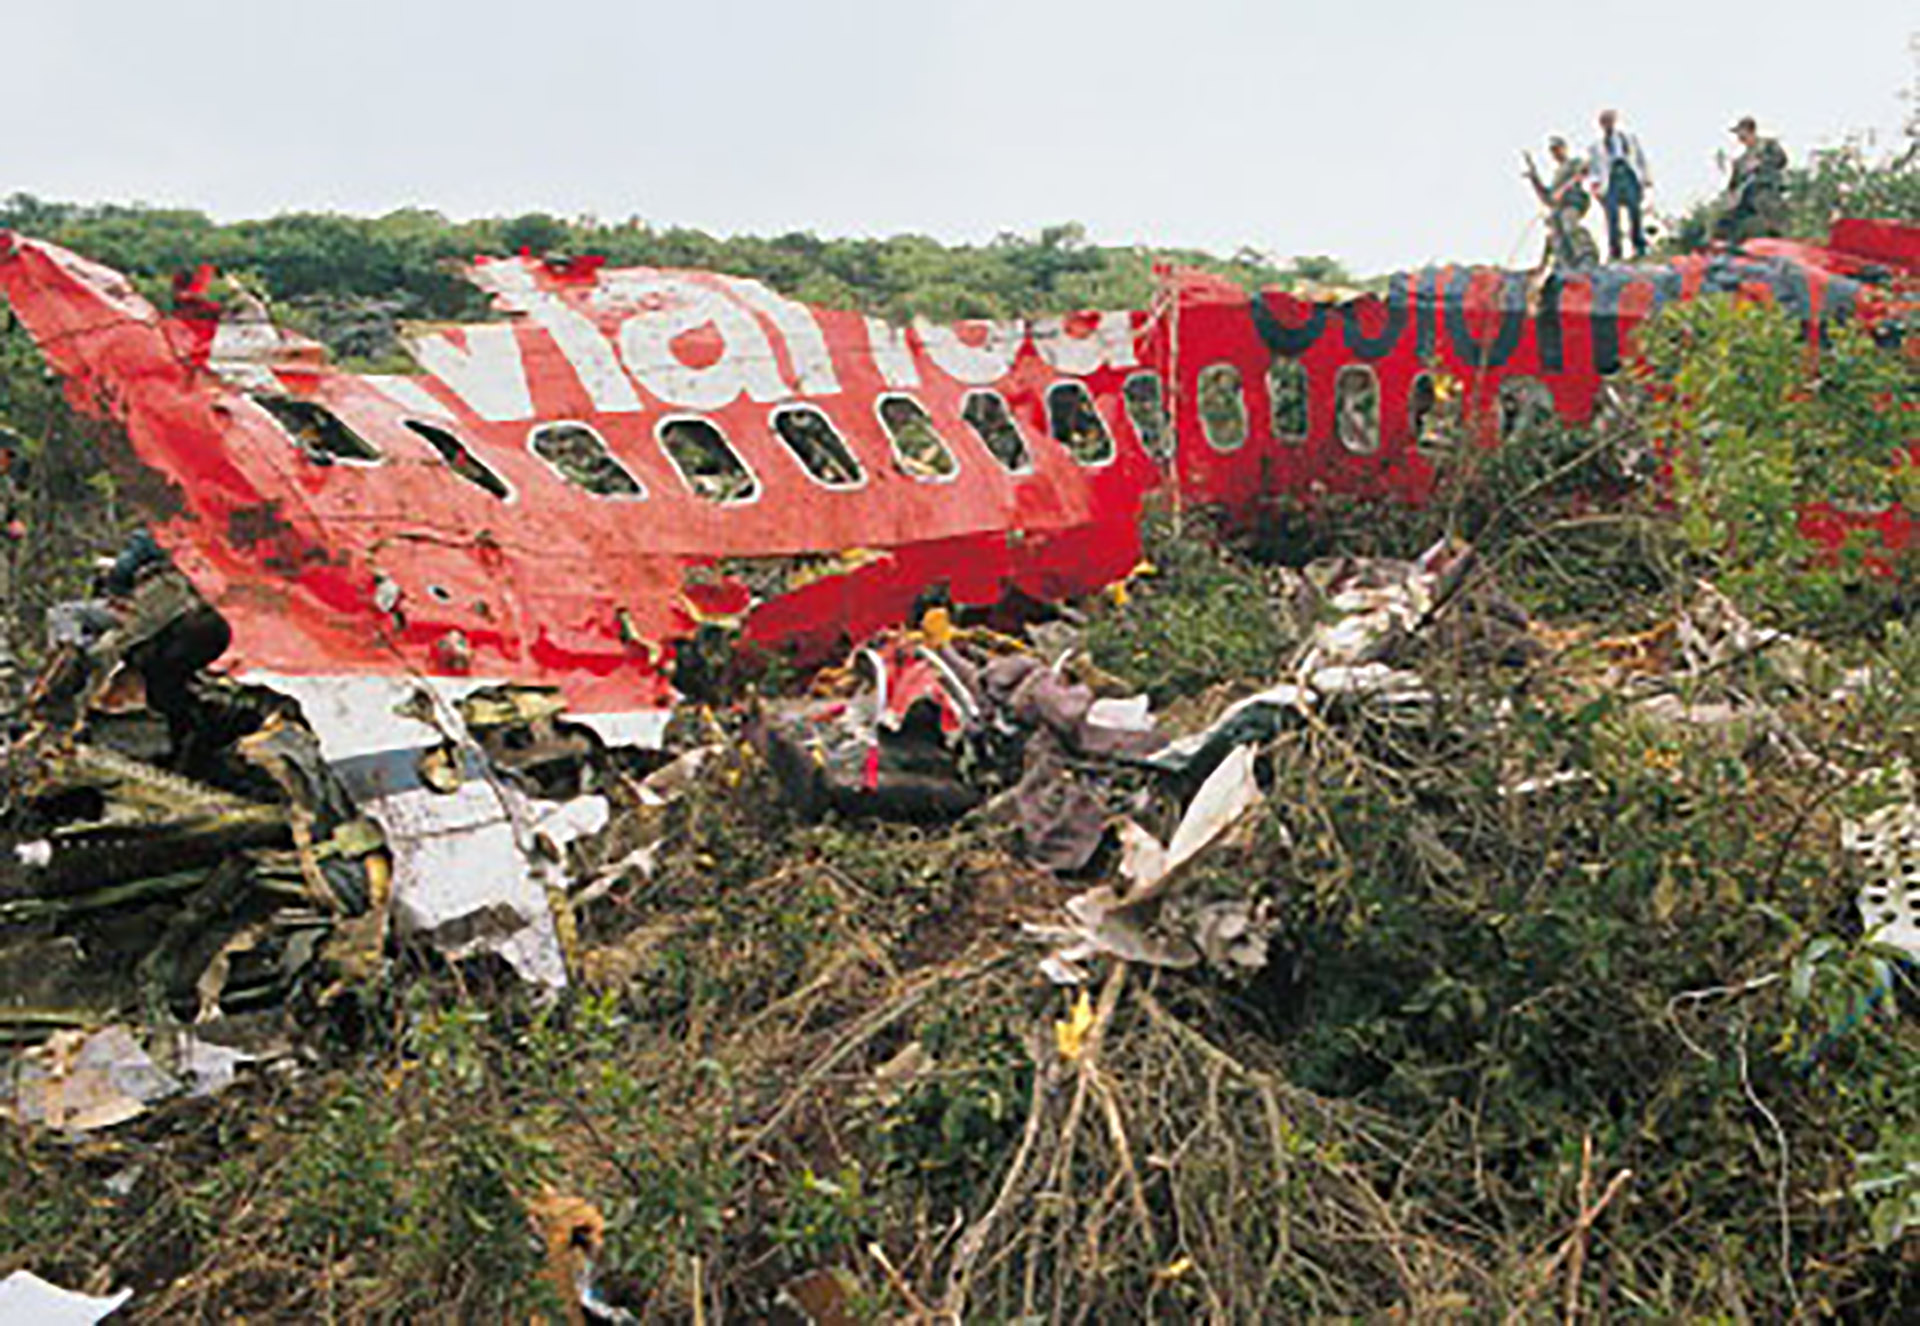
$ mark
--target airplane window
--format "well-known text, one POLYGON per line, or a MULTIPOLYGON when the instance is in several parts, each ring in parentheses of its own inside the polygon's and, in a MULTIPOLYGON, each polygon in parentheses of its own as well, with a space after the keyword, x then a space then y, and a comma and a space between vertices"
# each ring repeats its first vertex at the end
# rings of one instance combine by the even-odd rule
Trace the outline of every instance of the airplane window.
POLYGON ((1165 409, 1162 383, 1158 373, 1140 372, 1130 376, 1123 386, 1123 398, 1128 416, 1143 446, 1154 458, 1164 462, 1172 457, 1173 441, 1165 409))
POLYGON ((1202 369, 1198 379, 1198 407, 1207 441, 1216 451, 1229 452, 1237 450, 1245 443, 1248 429, 1247 414, 1240 372, 1233 363, 1219 362, 1202 369))
POLYGON ((923 407, 913 398, 901 395, 890 395, 882 398, 878 407, 879 415, 892 443, 896 467, 904 475, 922 481, 945 480, 957 473, 957 461, 937 432, 923 407))
POLYGON ((1102 465, 1113 458, 1115 450, 1111 435, 1085 387, 1077 382, 1061 382, 1050 388, 1047 395, 1048 417, 1053 437, 1065 446, 1076 462, 1084 466, 1102 465))
POLYGON ((1497 395, 1499 414, 1500 434, 1503 439, 1535 435, 1554 420, 1554 404, 1550 391, 1538 379, 1528 376, 1517 376, 1504 379, 1500 384, 1497 395))
POLYGON ((645 489, 629 470, 610 454, 602 437, 589 426, 571 421, 538 425, 529 436, 529 447, 565 480, 597 496, 610 497, 644 497, 645 489))
POLYGON ((1031 469, 1031 457, 1025 440, 1013 419, 1004 398, 998 392, 981 390, 968 393, 962 409, 962 418, 977 434, 985 447, 1005 469, 1012 473, 1022 473, 1031 469))
POLYGON ((1435 375, 1430 372, 1421 372, 1414 377, 1409 389, 1408 417, 1410 430, 1416 446, 1423 450, 1443 449, 1450 443, 1445 428, 1445 417, 1441 409, 1435 375))
POLYGON ((774 430, 813 478, 827 487, 842 488, 858 486, 864 479, 864 471, 822 410, 809 406, 791 406, 776 409, 771 417, 774 430))
POLYGON ((510 499, 511 489, 501 477, 473 454, 463 442, 445 428, 410 419, 405 421, 405 426, 427 441, 455 474, 501 500, 510 499))
POLYGON ((1376 452, 1380 446, 1378 384, 1374 371, 1363 365, 1348 365, 1340 369, 1335 380, 1336 431, 1340 442, 1348 451, 1363 454, 1376 452))
POLYGON ((383 458, 380 450, 352 430, 332 412, 317 403, 285 397, 255 395, 254 400, 272 415, 308 459, 318 464, 329 464, 338 459, 362 462, 377 462, 383 458))
POLYGON ((757 479, 715 426, 705 419, 680 417, 664 421, 658 428, 659 439, 690 490, 706 501, 721 505, 728 505, 750 502, 758 496, 759 487, 757 479))
POLYGON ((1271 433, 1277 439, 1290 442, 1305 441, 1310 429, 1309 403, 1310 387, 1306 369, 1298 360, 1276 357, 1269 366, 1267 377, 1271 411, 1271 433))

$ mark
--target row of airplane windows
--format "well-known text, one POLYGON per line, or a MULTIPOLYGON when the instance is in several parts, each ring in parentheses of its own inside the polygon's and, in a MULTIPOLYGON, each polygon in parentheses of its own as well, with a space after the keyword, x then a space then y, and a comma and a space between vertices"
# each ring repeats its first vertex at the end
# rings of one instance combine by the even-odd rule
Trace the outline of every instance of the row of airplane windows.
MULTIPOLYGON (((760 479, 714 422, 695 414, 662 419, 656 433, 677 473, 695 495, 720 505, 751 503, 760 495, 760 479)), ((565 481, 599 497, 638 500, 647 496, 644 484, 611 453, 599 432, 583 422, 560 421, 538 424, 529 432, 527 447, 565 481)), ((865 470, 821 407, 788 403, 770 411, 770 427, 813 481, 831 489, 858 488, 866 482, 865 470)), ((922 482, 950 481, 961 464, 920 401, 904 393, 880 396, 875 411, 891 442, 895 466, 902 474, 922 482)), ((322 405, 292 398, 255 397, 312 460, 378 463, 383 454, 322 405)), ((1103 466, 1115 457, 1114 438, 1083 384, 1061 381, 1047 391, 1049 434, 1083 467, 1103 466)), ((1249 440, 1249 410, 1239 366, 1223 360, 1206 366, 1198 375, 1198 407, 1203 434, 1212 450, 1232 454, 1249 440)), ((978 388, 965 396, 960 416, 995 461, 1011 476, 1032 472, 1032 454, 1027 438, 1000 392, 978 388)), ((1346 450, 1364 456, 1380 449, 1379 383, 1371 367, 1346 364, 1335 375, 1335 437, 1346 450)), ((1271 437, 1297 445, 1308 438, 1310 386, 1305 368, 1294 360, 1276 359, 1267 374, 1271 437)), ((1173 437, 1158 373, 1143 370, 1128 377, 1121 392, 1126 413, 1145 449, 1162 465, 1171 459, 1173 437)), ((427 442, 456 474, 503 501, 512 497, 511 486, 446 427, 408 418, 404 425, 427 442)), ((1553 408, 1550 394, 1533 378, 1503 380, 1499 393, 1502 436, 1553 408)), ((1433 375, 1421 372, 1409 386, 1408 417, 1411 436, 1425 443, 1439 407, 1433 375)))
MULTIPOLYGON (((1250 432, 1247 398, 1239 367, 1223 360, 1206 366, 1198 375, 1198 404, 1203 433, 1213 450, 1230 454, 1244 445, 1250 432)), ((1334 435, 1343 448, 1360 456, 1377 452, 1381 446, 1380 389, 1374 369, 1360 363, 1341 366, 1334 380, 1334 435)), ((1276 357, 1267 371, 1270 437, 1285 444, 1302 445, 1309 437, 1311 388, 1306 368, 1295 360, 1276 357)), ((1496 395, 1500 436, 1505 439, 1554 415, 1552 393, 1537 378, 1518 376, 1501 379, 1496 395)), ((1408 434, 1423 447, 1436 441, 1434 426, 1440 420, 1439 399, 1433 373, 1417 373, 1409 386, 1407 408, 1408 434)))
MULTIPOLYGON (((759 496, 760 479, 714 421, 696 414, 663 418, 655 431, 671 463, 694 495, 723 506, 752 502, 759 496)), ((599 431, 580 421, 537 424, 528 434, 527 447, 565 481, 600 497, 635 500, 647 497, 645 485, 610 451, 599 431)), ((822 408, 811 404, 786 404, 770 411, 770 427, 812 479, 830 489, 858 488, 867 481, 864 468, 822 408)), ((878 399, 875 412, 892 445, 894 465, 902 474, 922 482, 948 482, 959 473, 960 461, 922 404, 911 395, 889 392, 878 399)), ((304 454, 316 462, 380 463, 385 455, 324 406, 312 401, 263 395, 253 398, 278 422, 304 454)), ((1079 465, 1098 468, 1116 456, 1114 438, 1083 383, 1059 382, 1048 389, 1046 400, 1049 433, 1079 465)), ((1010 475, 1030 474, 1034 465, 1028 440, 1000 392, 978 388, 965 396, 960 416, 994 460, 1010 475)), ((511 486, 446 427, 408 418, 404 426, 426 441, 456 474, 504 501, 512 496, 511 486)), ((1129 419, 1151 452, 1168 436, 1159 375, 1147 371, 1131 376, 1123 390, 1129 419)))

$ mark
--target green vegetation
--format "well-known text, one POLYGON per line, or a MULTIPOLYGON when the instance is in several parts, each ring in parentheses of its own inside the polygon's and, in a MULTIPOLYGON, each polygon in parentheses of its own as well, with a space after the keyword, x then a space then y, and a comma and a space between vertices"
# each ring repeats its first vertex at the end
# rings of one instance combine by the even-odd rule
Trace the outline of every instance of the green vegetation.
MULTIPOLYGON (((1920 40, 1913 44, 1915 74, 1904 97, 1914 109, 1909 115, 1902 141, 1878 151, 1868 135, 1852 134, 1837 146, 1816 149, 1787 170, 1787 236, 1817 241, 1825 239, 1832 220, 1844 216, 1890 218, 1912 223, 1920 219, 1920 40)), ((1662 245, 1666 252, 1688 252, 1706 244, 1719 208, 1718 200, 1706 200, 1679 217, 1662 245)))
MULTIPOLYGON (((1275 795, 1249 843, 1203 862, 1186 889, 1262 901, 1281 920, 1272 963, 1250 982, 1142 969, 1106 980, 1073 1044, 1071 1000, 1041 982, 1007 918, 1044 913, 1063 893, 1009 852, 1008 829, 985 815, 942 830, 797 821, 781 809, 766 770, 734 749, 666 811, 626 807, 607 859, 658 835, 657 862, 579 913, 582 985, 544 1008, 476 973, 408 964, 306 1035, 317 1056, 299 1076, 258 1079, 211 1102, 163 1111, 77 1150, 9 1128, 0 1149, 16 1198, 0 1210, 0 1258, 66 1282, 135 1285, 143 1320, 198 1315, 491 1318, 551 1308, 524 1210, 544 1188, 590 1196, 608 1217, 602 1282, 615 1299, 658 1320, 767 1317, 784 1285, 829 1270, 848 1310, 884 1317, 964 1291, 970 1319, 1234 1320, 1559 1314, 1767 1320, 1802 1312, 1892 1322, 1912 1300, 1920 1073, 1911 981, 1851 921, 1858 872, 1838 845, 1838 817, 1875 804, 1854 773, 1891 766, 1920 739, 1920 633, 1883 620, 1871 631, 1833 629, 1812 661, 1746 657, 1690 687, 1765 707, 1746 735, 1660 718, 1610 675, 1595 632, 1665 617, 1691 595, 1685 522, 1614 476, 1613 525, 1592 525, 1596 438, 1544 429, 1475 466, 1461 459, 1442 507, 1385 521, 1360 512, 1373 551, 1409 553, 1448 528, 1472 531, 1505 585, 1577 637, 1543 665, 1489 667, 1436 642, 1406 659, 1441 698, 1420 717, 1301 725, 1262 753, 1275 795), (1564 565, 1572 530, 1611 540, 1608 556, 1564 565), (1848 667, 1874 677, 1844 703, 1825 698, 1848 667), (1813 760, 1778 755, 1764 725, 1777 723, 1813 760)), ((1125 600, 1084 604, 1094 660, 1168 699, 1273 680, 1300 628, 1277 566, 1218 542, 1201 516, 1151 525, 1152 573, 1125 600)), ((1301 513, 1270 554, 1354 546, 1339 512, 1301 513)), ((1743 585, 1758 611, 1798 611, 1789 580, 1743 585)), ((1727 321, 1733 356, 1769 354, 1764 323, 1727 321)), ((1703 503, 1744 472, 1703 470, 1703 503)))
POLYGON ((104 463, 104 449, 117 438, 95 421, 71 410, 61 385, 52 378, 37 347, 22 330, 0 334, 0 448, 11 454, 0 486, 0 524, 13 526, 0 532, 0 582, 10 600, 0 650, 31 664, 39 657, 43 614, 50 605, 82 594, 91 576, 95 557, 118 548, 140 519, 104 463))
POLYGON ((1316 255, 1286 267, 1249 248, 1224 259, 1197 251, 1094 245, 1076 222, 1052 226, 1031 237, 1005 233, 986 245, 946 245, 925 236, 822 239, 804 231, 777 237, 716 237, 697 230, 532 214, 458 222, 417 208, 374 218, 308 213, 220 224, 196 211, 127 205, 75 205, 15 194, 0 204, 0 225, 58 243, 128 273, 152 296, 161 296, 174 273, 211 263, 266 296, 282 319, 320 338, 348 361, 379 363, 392 355, 397 320, 474 318, 485 315, 484 299, 454 269, 477 255, 530 252, 604 255, 611 264, 710 269, 762 280, 784 293, 827 307, 854 307, 892 318, 994 317, 1096 308, 1145 308, 1153 298, 1153 265, 1173 261, 1255 286, 1352 281, 1335 260, 1316 255))
POLYGON ((1205 511, 1185 514, 1179 521, 1163 509, 1147 517, 1148 574, 1131 580, 1128 592, 1151 605, 1140 610, 1097 613, 1086 631, 1092 661, 1130 686, 1145 691, 1159 708, 1228 680, 1263 680, 1298 636, 1280 599, 1284 587, 1253 561, 1228 549, 1220 523, 1205 511))
POLYGON ((1754 611, 1774 614, 1801 630, 1845 614, 1875 616, 1902 580, 1889 569, 1876 527, 1863 520, 1837 556, 1822 553, 1803 530, 1805 510, 1828 502, 1841 512, 1875 513, 1897 503, 1920 510, 1920 488, 1909 453, 1913 412, 1920 407, 1920 386, 1911 367, 1854 325, 1835 326, 1816 353, 1796 318, 1769 307, 1713 297, 1666 310, 1642 338, 1643 374, 1657 397, 1648 422, 1655 435, 1673 440, 1673 498, 1681 513, 1679 530, 1691 563, 1754 611))
MULTIPOLYGON (((1913 500, 1891 463, 1914 398, 1912 367, 1842 328, 1817 360, 1781 315, 1706 300, 1668 311, 1649 333, 1646 376, 1594 430, 1540 422, 1491 452, 1440 426, 1444 499, 1423 510, 1278 505, 1247 529, 1189 510, 1151 518, 1148 575, 1077 609, 1092 663, 1200 722, 1227 696, 1278 679, 1309 621, 1287 572, 1324 553, 1411 556, 1446 534, 1477 544, 1476 587, 1495 583, 1535 617, 1546 658, 1493 664, 1437 625, 1402 657, 1437 698, 1408 716, 1357 712, 1294 726, 1260 753, 1268 807, 1247 840, 1199 863, 1183 889, 1256 902, 1279 921, 1269 967, 1249 980, 1140 968, 1107 975, 1084 1008, 1040 980, 1012 919, 1051 915, 1067 888, 1022 862, 990 810, 942 829, 796 820, 732 730, 694 790, 663 810, 614 787, 619 816, 588 871, 657 841, 652 860, 576 911, 578 986, 547 1006, 478 970, 400 956, 382 981, 321 1012, 300 1006, 300 1071, 255 1075, 214 1100, 176 1103, 79 1147, 0 1128, 0 1260, 72 1285, 135 1287, 135 1318, 507 1320, 554 1310, 527 1210, 544 1190, 589 1197, 607 1216, 604 1288, 647 1320, 763 1320, 798 1277, 832 1271, 848 1312, 874 1319, 964 1300, 969 1320, 1288 1320, 1385 1317, 1898 1320, 1920 1293, 1920 1049, 1913 973, 1858 926, 1859 863, 1840 847, 1840 821, 1900 798, 1900 771, 1920 746, 1920 648, 1909 568, 1820 558, 1796 525, 1809 496, 1913 500), (1681 679, 1669 636, 1705 575, 1753 617, 1815 641, 1753 650, 1681 679), (1657 674, 1686 705, 1733 707, 1738 723, 1692 722, 1650 702, 1657 674), (1673 488, 1646 482, 1670 457, 1673 488)), ((301 317, 467 314, 444 260, 521 243, 746 272, 803 296, 899 312, 996 312, 1122 301, 1148 256, 1089 247, 1071 229, 959 251, 920 241, 733 240, 532 218, 453 225, 429 214, 214 224, 192 213, 63 208, 14 199, 9 221, 155 279, 183 261, 235 264, 301 317)), ((70 591, 130 513, 97 469, 97 443, 11 336, 0 410, 27 442, 22 589, 38 603, 70 591)))

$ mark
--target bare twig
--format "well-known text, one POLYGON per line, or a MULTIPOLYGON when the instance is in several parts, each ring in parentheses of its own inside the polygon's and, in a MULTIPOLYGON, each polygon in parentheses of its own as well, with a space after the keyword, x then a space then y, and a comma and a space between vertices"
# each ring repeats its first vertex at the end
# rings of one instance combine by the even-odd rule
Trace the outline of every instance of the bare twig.
POLYGON ((906 993, 857 1021, 831 1048, 803 1072, 791 1090, 764 1123, 728 1157, 729 1167, 738 1167, 754 1154, 825 1077, 865 1044, 919 1005, 927 996, 938 990, 951 990, 968 983, 1011 960, 1012 954, 1000 954, 954 975, 942 970, 923 978, 906 993))
POLYGON ((1707 1001, 1712 999, 1738 997, 1766 988, 1782 979, 1782 973, 1772 972, 1736 985, 1724 985, 1683 992, 1672 997, 1668 1002, 1665 1012, 1667 1019, 1684 1045, 1697 1057, 1708 1062, 1714 1062, 1717 1057, 1693 1040, 1685 1031, 1678 1016, 1681 1005, 1707 1001))
POLYGON ((930 1323, 947 1319, 958 1321, 957 1317, 950 1318, 944 1313, 936 1313, 921 1300, 911 1285, 893 1264, 882 1246, 877 1242, 870 1242, 867 1246, 868 1253, 877 1263, 893 1289, 907 1305, 911 1315, 910 1320, 916 1323, 930 1323))
POLYGON ((1101 1046, 1129 970, 1127 963, 1115 962, 1112 967, 1095 1010, 1094 1021, 1083 1042, 1078 1060, 1079 1069, 1074 1096, 1069 1108, 1048 1181, 1062 1216, 1055 1234, 1056 1266, 1053 1318, 1058 1320, 1062 1312, 1067 1277, 1057 1269, 1065 1266, 1066 1215, 1070 1210, 1069 1195, 1079 1128, 1086 1102, 1095 1084, 1101 1046))
POLYGON ((1027 1117, 1019 1146, 992 1205, 962 1236, 949 1269, 947 1287, 942 1299, 942 1312, 956 1322, 962 1320, 974 1265, 996 1226, 1018 1199, 1026 1182, 1028 1165, 1033 1153, 1042 1123, 1044 1102, 1050 1075, 1043 1057, 1045 1041, 1037 1036, 1031 1048, 1035 1063, 1027 1117))
MULTIPOLYGON (((1586 1240, 1593 1226, 1633 1177, 1632 1169, 1623 1169, 1614 1175, 1598 1200, 1578 1211, 1572 1229, 1553 1254, 1540 1265, 1532 1287, 1522 1294, 1521 1306, 1530 1301, 1577 1253, 1583 1264, 1586 1240)), ((1578 1303, 1578 1266, 1569 1277, 1567 1309, 1570 1318, 1578 1303)), ((1581 1197, 1590 1189, 1589 1176, 1582 1174, 1581 1197)), ((1590 1163, 1590 1138, 1588 1138, 1582 1166, 1590 1163)), ((1519 1320, 1521 1310, 1517 1307, 1509 1316, 1509 1320, 1519 1320)))
POLYGON ((1564 1317, 1569 1326, 1576 1321, 1579 1312, 1580 1292, 1586 1254, 1588 1223, 1586 1216, 1591 1199, 1593 1148, 1591 1132, 1583 1134, 1580 1171, 1576 1191, 1576 1208, 1582 1217, 1569 1239, 1568 1267, 1564 1317))
POLYGON ((1134 1210, 1134 1214, 1144 1242, 1150 1251, 1153 1244, 1154 1226, 1135 1164, 1116 1093, 1110 1082, 1100 1081, 1097 1087, 1109 1131, 1134 1210))
POLYGON ((1778 1173, 1776 1196, 1779 1226, 1779 1255, 1782 1278, 1797 1316, 1802 1305, 1792 1268, 1792 1244, 1790 1206, 1790 1148, 1785 1132, 1778 1118, 1757 1094, 1751 1083, 1746 1045, 1747 1029, 1742 1024, 1735 1042, 1740 1081, 1747 1100, 1765 1119, 1773 1132, 1778 1150, 1778 1173))

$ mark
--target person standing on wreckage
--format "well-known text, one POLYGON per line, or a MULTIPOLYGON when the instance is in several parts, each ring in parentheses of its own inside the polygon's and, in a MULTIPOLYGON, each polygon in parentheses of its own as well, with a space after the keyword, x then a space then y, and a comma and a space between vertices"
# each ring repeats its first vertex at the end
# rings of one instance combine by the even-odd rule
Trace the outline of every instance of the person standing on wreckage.
POLYGON ((1609 262, 1622 262, 1621 211, 1626 211, 1635 260, 1645 259, 1647 246, 1643 215, 1643 199, 1654 185, 1638 137, 1618 127, 1618 112, 1610 108, 1601 111, 1598 118, 1601 134, 1589 151, 1589 173, 1594 193, 1601 198, 1606 218, 1609 262))
POLYGON ((1597 246, 1583 224, 1590 202, 1586 186, 1588 171, 1586 163, 1572 156, 1563 137, 1556 135, 1549 138, 1548 147, 1553 170, 1550 180, 1541 181, 1529 153, 1526 174, 1547 214, 1547 246, 1542 265, 1543 270, 1573 270, 1592 266, 1598 262, 1597 246))
POLYGON ((1744 149, 1731 165, 1729 183, 1720 203, 1721 213, 1714 223, 1714 238, 1735 246, 1751 238, 1782 235, 1786 230, 1787 216, 1785 178, 1789 158, 1776 139, 1759 136, 1755 117, 1744 116, 1730 128, 1744 149))

